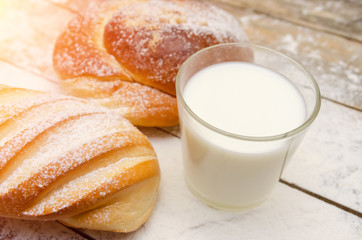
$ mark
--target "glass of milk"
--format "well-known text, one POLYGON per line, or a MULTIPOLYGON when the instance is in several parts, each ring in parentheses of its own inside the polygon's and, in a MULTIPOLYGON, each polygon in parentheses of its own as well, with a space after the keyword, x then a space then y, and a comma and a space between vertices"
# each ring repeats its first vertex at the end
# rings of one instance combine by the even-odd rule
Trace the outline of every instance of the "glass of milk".
POLYGON ((177 76, 176 89, 180 120, 181 138, 185 179, 191 192, 208 205, 218 209, 233 211, 237 211, 251 208, 263 202, 271 193, 273 189, 301 141, 306 131, 318 114, 321 102, 319 87, 309 72, 293 59, 276 51, 261 46, 244 43, 233 43, 213 46, 202 50, 190 57, 181 67, 177 76))

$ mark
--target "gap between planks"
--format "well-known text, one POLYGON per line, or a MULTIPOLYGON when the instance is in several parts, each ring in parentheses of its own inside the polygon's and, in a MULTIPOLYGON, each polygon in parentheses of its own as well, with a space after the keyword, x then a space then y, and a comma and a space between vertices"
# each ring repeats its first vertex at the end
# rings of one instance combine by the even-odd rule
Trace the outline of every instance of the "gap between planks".
MULTIPOLYGON (((283 16, 279 16, 275 14, 249 6, 240 2, 240 3, 218 0, 207 0, 207 1, 217 5, 217 4, 221 4, 228 7, 229 8, 236 8, 245 10, 252 11, 255 13, 260 14, 276 19, 292 23, 293 24, 312 29, 318 31, 338 36, 347 40, 354 41, 352 42, 362 43, 362 41, 355 37, 351 37, 346 34, 348 33, 346 33, 337 29, 333 30, 330 30, 312 22, 305 21, 291 18, 289 17, 283 16)), ((356 21, 361 21, 361 19, 357 19, 356 21)))
POLYGON ((72 13, 76 14, 80 14, 79 11, 77 11, 67 6, 60 3, 49 0, 44 0, 47 2, 64 10, 66 10, 72 13))
POLYGON ((47 77, 30 69, 27 69, 8 60, 1 57, 0 56, 0 61, 1 61, 10 65, 14 67, 19 69, 20 70, 31 74, 41 78, 49 82, 54 84, 58 84, 59 83, 55 80, 47 77))
POLYGON ((57 222, 70 230, 79 235, 88 240, 96 240, 96 239, 85 233, 80 229, 74 228, 66 225, 59 221, 57 221, 57 222))

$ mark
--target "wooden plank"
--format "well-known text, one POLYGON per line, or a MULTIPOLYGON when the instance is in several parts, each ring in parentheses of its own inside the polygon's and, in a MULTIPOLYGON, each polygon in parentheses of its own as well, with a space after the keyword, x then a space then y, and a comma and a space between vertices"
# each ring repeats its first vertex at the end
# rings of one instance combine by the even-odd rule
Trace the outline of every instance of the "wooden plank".
POLYGON ((104 0, 90 0, 86 1, 82 0, 45 0, 51 3, 59 6, 69 10, 73 12, 78 13, 82 12, 93 5, 99 2, 106 1, 104 0))
POLYGON ((57 37, 70 19, 73 18, 74 14, 64 9, 44 1, 8 0, 2 0, 0 11, 0 59, 11 63, 22 68, 50 79, 57 79, 52 66, 52 56, 54 44, 57 37))
POLYGON ((50 91, 56 93, 60 93, 61 91, 57 84, 49 81, 40 76, 27 71, 17 67, 7 62, 0 60, 0 84, 3 84, 15 87, 20 87, 30 89, 46 91, 50 91))
POLYGON ((55 221, 36 221, 24 220, 5 218, 0 217, 0 239, 5 240, 9 240, 40 239, 68 240, 80 240, 85 238, 80 235, 67 228, 61 224, 55 221))
POLYGON ((355 110, 344 107, 332 102, 323 100, 320 113, 301 145, 298 151, 283 174, 282 179, 295 184, 301 187, 356 211, 362 213, 362 193, 361 189, 362 185, 362 150, 361 146, 362 140, 362 113, 355 110))
POLYGON ((334 35, 299 26, 292 23, 271 17, 263 14, 259 14, 252 11, 234 7, 230 5, 221 4, 213 0, 208 0, 230 12, 240 19, 242 25, 249 37, 250 42, 264 45, 285 53, 298 61, 310 71, 320 85, 322 96, 324 97, 362 111, 362 58, 360 57, 362 53, 362 44, 357 42, 348 40, 344 38, 334 35))
POLYGON ((362 2, 358 0, 350 1, 305 0, 301 0, 297 1, 293 0, 270 0, 266 1, 244 0, 218 0, 219 2, 226 3, 245 8, 250 8, 261 13, 279 18, 311 28, 321 31, 324 31, 339 35, 353 40, 362 41, 362 2))

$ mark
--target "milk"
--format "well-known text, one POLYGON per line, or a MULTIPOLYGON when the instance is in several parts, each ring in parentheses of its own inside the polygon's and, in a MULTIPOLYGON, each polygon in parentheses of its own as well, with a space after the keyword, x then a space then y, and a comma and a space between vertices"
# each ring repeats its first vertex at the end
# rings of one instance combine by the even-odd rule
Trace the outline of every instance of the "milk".
POLYGON ((268 69, 251 63, 239 62, 226 62, 213 65, 203 69, 191 77, 184 88, 182 94, 187 105, 196 116, 207 124, 202 124, 189 115, 181 112, 181 128, 185 178, 191 190, 208 204, 221 209, 231 210, 248 208, 263 201, 271 191, 301 139, 301 135, 272 141, 250 141, 247 137, 267 137, 286 133, 298 127, 306 121, 306 108, 302 96, 289 80, 279 74, 268 69), (213 130, 214 127, 226 132, 244 136, 238 138, 232 137, 213 130))

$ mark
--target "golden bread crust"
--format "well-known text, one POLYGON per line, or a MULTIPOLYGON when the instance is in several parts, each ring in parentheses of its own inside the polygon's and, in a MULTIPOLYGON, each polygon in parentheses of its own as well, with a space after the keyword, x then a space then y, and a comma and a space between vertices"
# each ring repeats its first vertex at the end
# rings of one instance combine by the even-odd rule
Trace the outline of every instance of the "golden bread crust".
POLYGON ((209 4, 190 0, 134 0, 107 1, 88 10, 82 15, 70 22, 65 32, 60 35, 55 45, 53 57, 54 68, 62 80, 61 84, 67 92, 76 96, 94 99, 102 105, 105 101, 108 107, 115 109, 120 109, 120 113, 136 125, 145 126, 170 126, 178 124, 178 116, 175 95, 175 79, 180 66, 191 55, 202 48, 221 43, 246 41, 247 37, 234 17, 222 10, 209 4), (121 99, 130 95, 139 96, 137 100, 130 101, 121 99), (119 82, 128 82, 127 87, 123 89, 124 84, 119 82), (99 93, 107 96, 105 100, 99 93), (125 90, 134 92, 127 94, 125 90))
POLYGON ((0 216, 27 219, 50 220, 62 220, 66 222, 73 222, 72 226, 102 230, 107 230, 104 226, 96 225, 100 220, 108 217, 117 221, 119 225, 112 225, 111 231, 133 231, 146 221, 152 211, 157 196, 157 192, 160 179, 160 173, 156 154, 146 137, 128 121, 115 112, 73 97, 53 95, 37 91, 14 88, 0 85, 0 216), (151 179, 152 183, 143 188, 141 195, 126 204, 123 192, 132 195, 138 188, 132 188, 133 185, 141 185, 151 179), (110 205, 115 205, 123 203, 123 215, 116 212, 112 215, 101 210, 110 205), (88 215, 87 220, 80 220, 79 215, 84 215, 91 211, 98 214, 88 215), (139 215, 131 215, 136 206, 139 215), (128 217, 121 220, 116 217, 128 217))

